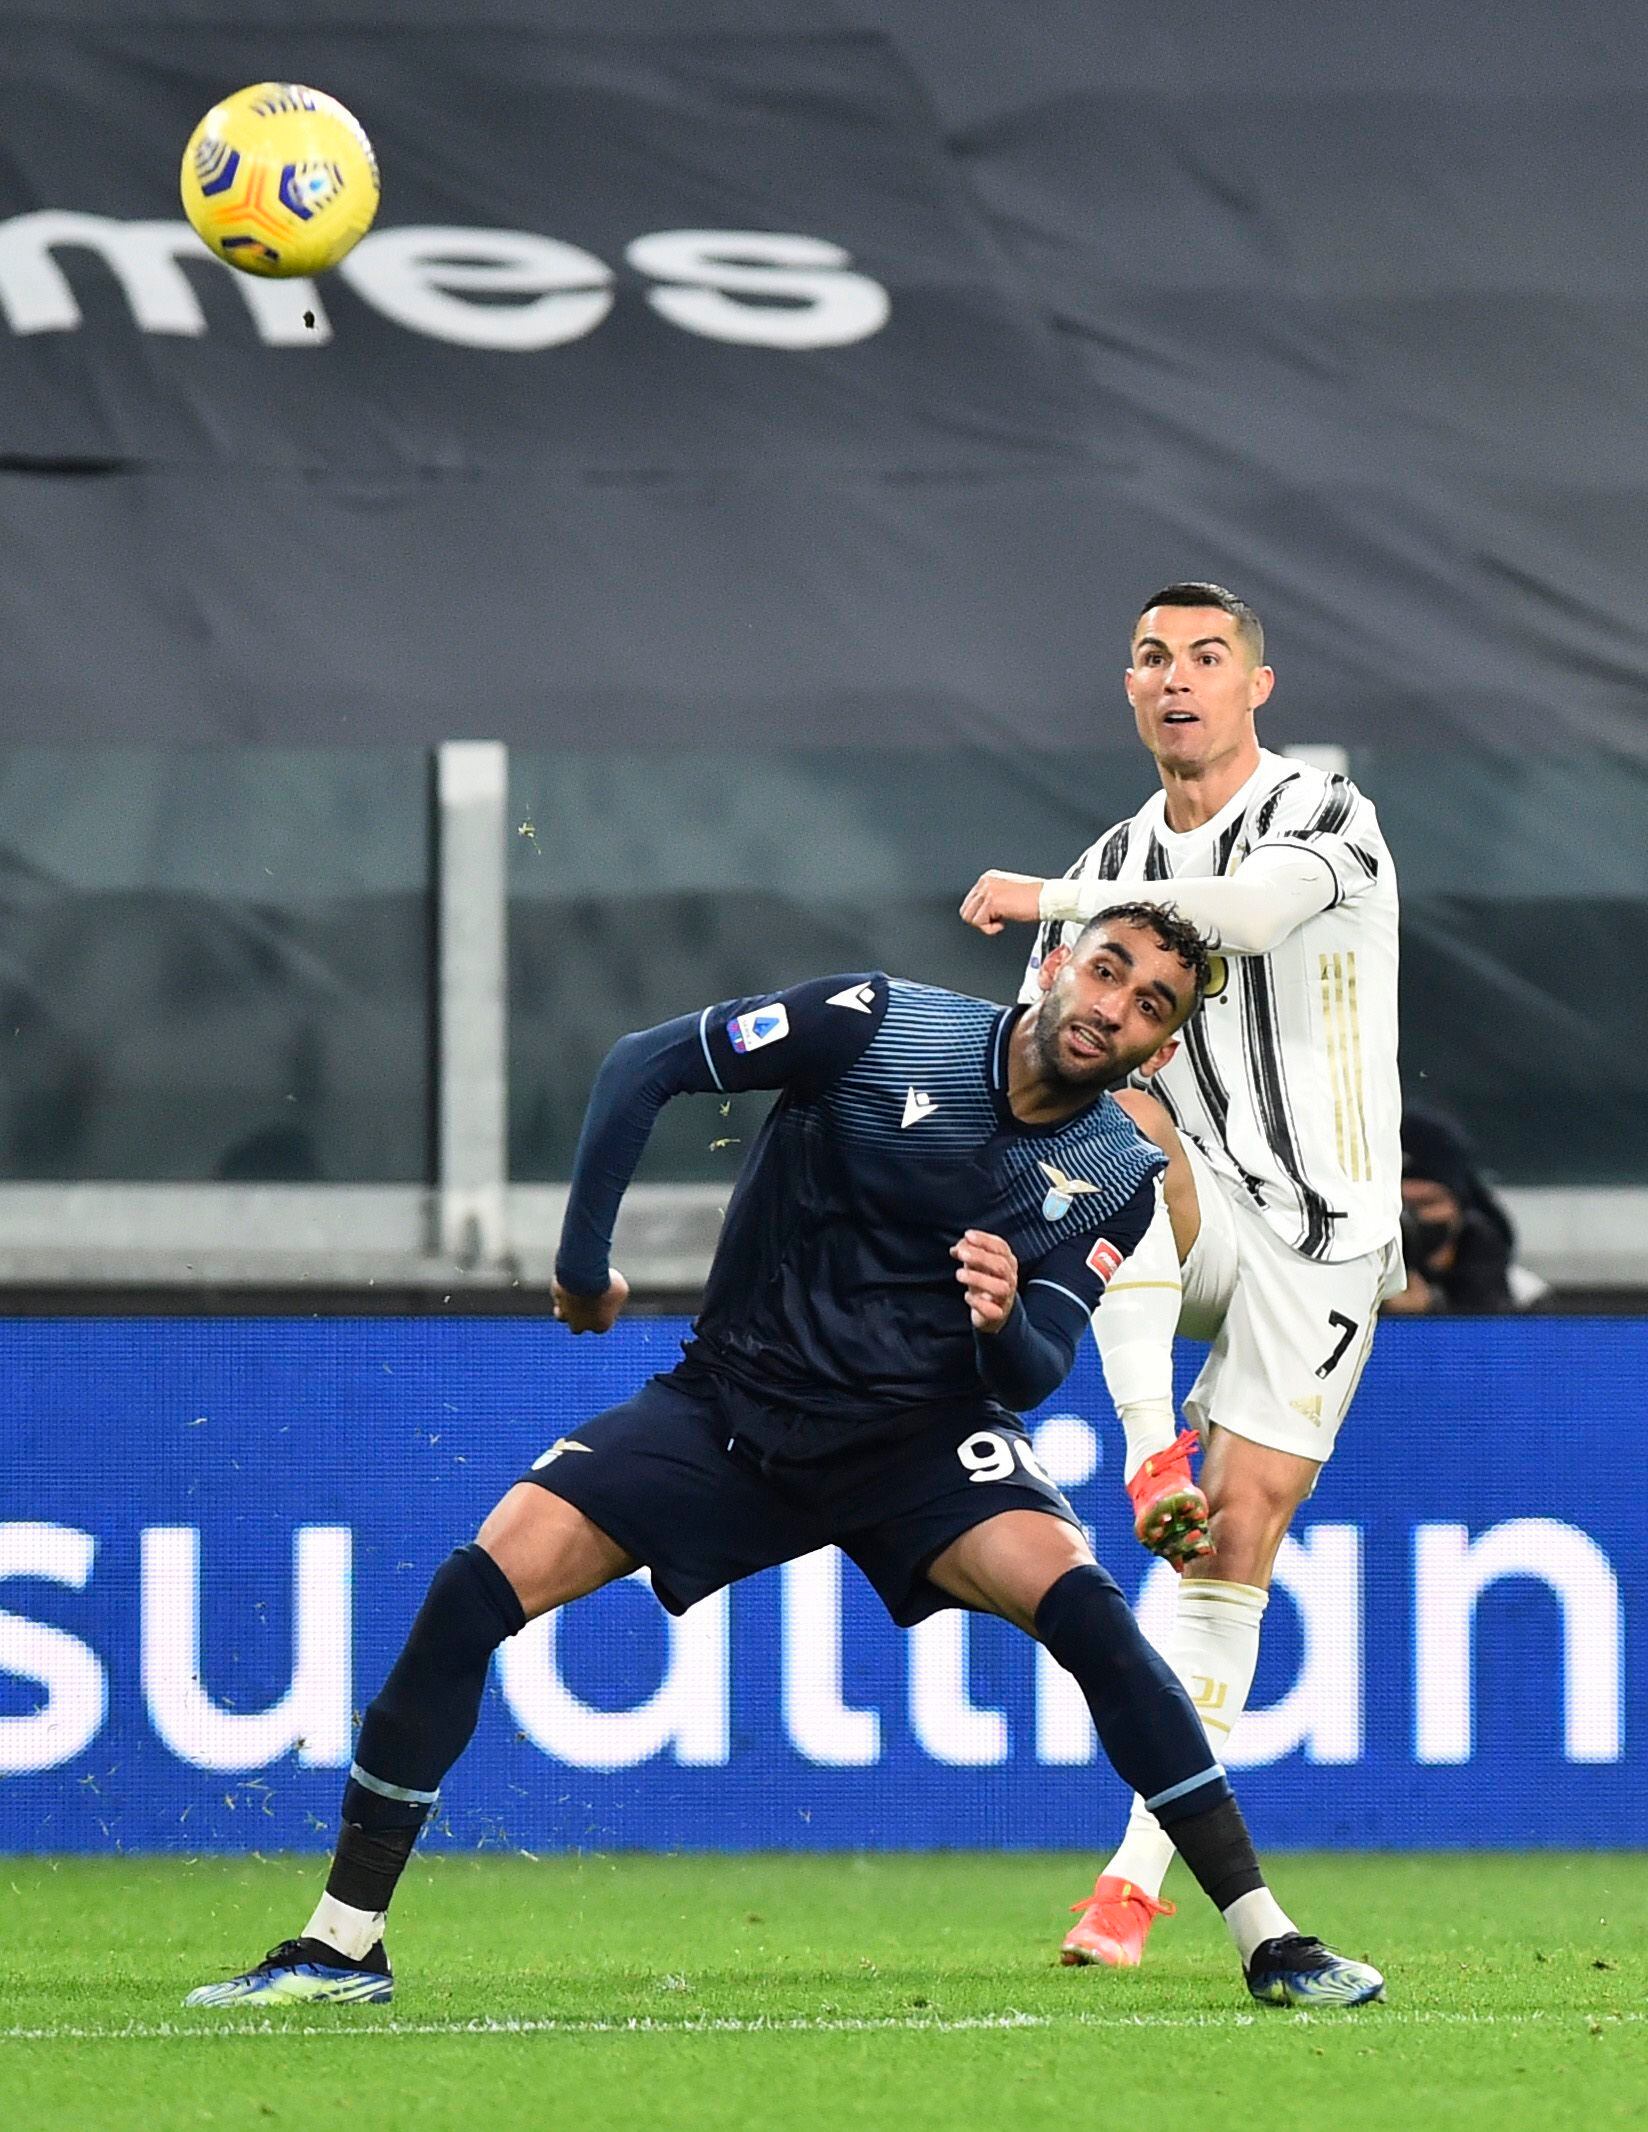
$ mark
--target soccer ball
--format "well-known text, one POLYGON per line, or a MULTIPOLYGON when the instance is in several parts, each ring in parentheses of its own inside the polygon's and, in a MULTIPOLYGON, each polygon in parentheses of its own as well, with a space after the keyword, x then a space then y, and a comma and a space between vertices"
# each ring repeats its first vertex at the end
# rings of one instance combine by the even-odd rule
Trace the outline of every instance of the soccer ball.
POLYGON ((379 201, 378 168, 369 140, 356 118, 333 97, 298 84, 271 82, 246 87, 213 106, 191 136, 181 164, 181 194, 188 220, 209 248, 232 267, 274 278, 313 275, 335 266, 371 226, 379 201))

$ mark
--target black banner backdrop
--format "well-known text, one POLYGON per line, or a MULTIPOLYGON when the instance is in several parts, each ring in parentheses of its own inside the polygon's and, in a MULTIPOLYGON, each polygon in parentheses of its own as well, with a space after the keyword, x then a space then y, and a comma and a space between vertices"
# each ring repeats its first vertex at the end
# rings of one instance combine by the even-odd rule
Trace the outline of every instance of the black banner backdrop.
POLYGON ((430 741, 459 730, 524 740, 972 743, 1007 750, 1091 743, 1114 713, 1117 652, 1136 596, 1172 575, 1238 582, 1266 612, 1282 672, 1268 738, 1648 750, 1640 557, 1648 540, 1648 238, 1636 206, 1634 101, 1648 74, 1632 10, 1605 0, 1619 34, 1540 40, 1537 8, 1517 0, 1490 51, 1445 9, 1404 9, 1389 48, 1286 10, 1219 31, 1190 7, 963 11, 967 28, 910 0, 763 7, 764 35, 734 33, 755 11, 716 0, 541 6, 545 29, 416 26, 247 33, 178 19, 122 26, 116 0, 88 28, 7 22, 0 70, 0 736, 430 741), (239 280, 192 250, 175 201, 176 160, 195 117, 223 88, 277 71, 326 84, 362 112, 383 156, 381 227, 316 293, 239 280))
POLYGON ((328 28, 340 0, 292 0, 261 34, 225 28, 217 0, 0 0, 0 742, 320 744, 231 805, 216 756, 163 758, 250 853, 313 783, 338 879, 289 853, 173 882, 168 861, 203 830, 166 802, 164 768, 3 766, 14 1038, 0 1133, 12 1175, 418 1175, 425 1093, 413 1072, 375 1141, 384 1045, 422 1056, 419 892, 403 879, 418 767, 393 752, 464 734, 513 743, 518 811, 541 831, 514 852, 512 1080, 518 1170, 559 1174, 589 1064, 619 1027, 760 982, 877 960, 981 989, 1011 987, 1010 951, 958 931, 953 906, 979 861, 1055 866, 1149 789, 1117 683, 1134 603, 1169 577, 1219 576, 1260 605, 1280 675, 1266 740, 1343 743, 1384 811, 1407 889, 1405 1061, 1414 1085, 1465 1110, 1491 1159, 1526 1179, 1648 1175, 1648 1024, 1639 986, 1598 981, 1577 940, 1641 962, 1648 729, 1648 238, 1639 167, 1648 19, 1633 1, 1385 0, 1375 9, 1106 0, 398 0, 393 27, 328 28), (238 280, 192 247, 175 196, 182 142, 215 95, 266 75, 314 80, 361 112, 385 164, 381 225, 347 268, 305 292, 238 280), (383 745, 389 771, 325 777, 337 743, 383 745), (314 1113, 293 1118, 293 1058, 314 1113))
POLYGON ((873 38, 553 39, 500 30, 326 33, 301 40, 310 72, 364 117, 386 178, 381 224, 325 283, 271 284, 220 270, 183 224, 175 192, 180 145, 213 97, 270 62, 266 36, 111 32, 95 41, 39 29, 10 33, 0 113, 10 164, 0 193, 0 450, 22 457, 354 475, 734 472, 845 468, 956 472, 1069 453, 1076 422, 1076 374, 1034 308, 1014 299, 975 208, 949 172, 936 130, 887 43, 873 38))

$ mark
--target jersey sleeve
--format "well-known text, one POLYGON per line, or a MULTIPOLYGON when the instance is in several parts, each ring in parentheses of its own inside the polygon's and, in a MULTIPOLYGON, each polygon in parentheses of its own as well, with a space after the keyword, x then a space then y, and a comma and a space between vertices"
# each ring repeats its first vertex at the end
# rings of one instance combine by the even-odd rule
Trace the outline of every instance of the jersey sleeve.
POLYGON ((888 979, 862 974, 813 980, 777 993, 726 1002, 622 1038, 602 1063, 588 1102, 576 1154, 556 1264, 556 1278, 572 1294, 601 1294, 610 1279, 609 1253, 618 1210, 662 1106, 680 1094, 825 1086, 852 1065, 872 1041, 887 1012, 888 979))
POLYGON ((1166 1163, 1164 1157, 1128 1198, 1093 1231, 1059 1245, 1031 1265, 1021 1276, 1021 1294, 1034 1299, 1038 1316, 1051 1313, 1073 1323, 1073 1339, 1081 1333, 1097 1309, 1117 1268, 1139 1246, 1154 1217, 1157 1203, 1157 1176, 1166 1163))
POLYGON ((711 1087, 719 1093, 781 1088, 796 1083, 813 1088, 826 1086, 858 1061, 881 1028, 888 1006, 889 980, 880 972, 813 979, 776 993, 730 1000, 704 1010, 698 1018, 698 1032, 711 1087))
POLYGON ((1083 1334, 1115 1271, 1142 1239, 1154 1216, 1157 1202, 1156 1173, 1154 1169, 1129 1198, 1094 1231, 1055 1248, 1021 1272, 1018 1304, 999 1333, 986 1336, 975 1332, 975 1348, 980 1374, 988 1390, 1014 1411, 1027 1411, 1051 1396, 1068 1375, 1083 1334))
POLYGON ((1378 877, 1381 865, 1380 840, 1370 804, 1347 777, 1334 773, 1323 787, 1303 782, 1282 784, 1258 809, 1250 851, 1235 873, 1236 880, 1267 853, 1307 852, 1325 868, 1332 879, 1332 899, 1324 907, 1334 908, 1367 892, 1378 877))

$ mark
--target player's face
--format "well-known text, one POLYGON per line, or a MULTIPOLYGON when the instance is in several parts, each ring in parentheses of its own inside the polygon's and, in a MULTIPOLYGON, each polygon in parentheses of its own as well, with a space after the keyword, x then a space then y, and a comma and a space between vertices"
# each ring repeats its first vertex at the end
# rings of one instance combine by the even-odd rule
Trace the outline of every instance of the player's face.
POLYGON ((1270 695, 1275 676, 1269 667, 1252 663, 1234 618, 1218 608, 1157 607, 1146 611, 1137 623, 1125 684, 1141 740, 1163 768, 1194 773, 1214 768, 1244 747, 1255 745, 1253 713, 1270 695))
POLYGON ((1044 994, 1033 1042, 1044 1073, 1066 1084, 1094 1088, 1116 1085, 1136 1071, 1155 1072, 1175 1051, 1174 1032, 1194 1006, 1194 980, 1186 966, 1147 931, 1120 923, 1092 934, 1077 953, 1061 948, 1049 955, 1040 973, 1044 994))

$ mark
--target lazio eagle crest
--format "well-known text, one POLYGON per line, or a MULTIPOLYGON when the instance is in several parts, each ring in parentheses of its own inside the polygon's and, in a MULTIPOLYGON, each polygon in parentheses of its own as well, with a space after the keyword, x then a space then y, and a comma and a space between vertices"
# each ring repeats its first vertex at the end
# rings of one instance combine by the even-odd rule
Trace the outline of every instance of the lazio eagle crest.
POLYGON ((1069 1212, 1075 1197, 1099 1192, 1100 1187, 1093 1183, 1066 1175, 1056 1166, 1043 1161, 1037 1164, 1050 1182, 1050 1188, 1043 1201, 1041 1211, 1043 1219, 1049 1222, 1059 1221, 1069 1212))

